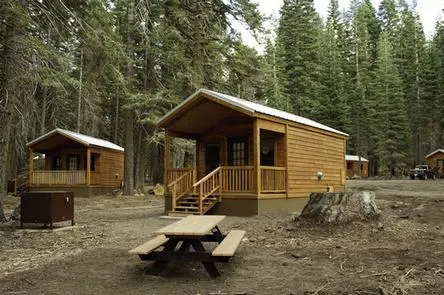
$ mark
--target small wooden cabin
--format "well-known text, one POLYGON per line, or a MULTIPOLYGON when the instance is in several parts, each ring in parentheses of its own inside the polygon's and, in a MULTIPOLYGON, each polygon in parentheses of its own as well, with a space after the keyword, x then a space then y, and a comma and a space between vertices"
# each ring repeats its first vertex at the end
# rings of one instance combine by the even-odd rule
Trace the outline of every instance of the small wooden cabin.
POLYGON ((345 157, 347 165, 347 178, 350 179, 356 177, 368 177, 368 167, 369 161, 366 159, 357 155, 346 155, 345 157))
POLYGON ((437 177, 440 178, 444 178, 444 149, 438 149, 433 152, 429 154, 425 157, 425 161, 428 166, 435 171, 437 177))
POLYGON ((164 180, 168 193, 166 200, 165 210, 173 214, 204 214, 211 209, 213 213, 232 215, 252 215, 264 212, 290 212, 300 210, 305 204, 311 192, 335 191, 343 192, 345 188, 346 170, 345 153, 347 134, 308 119, 259 104, 212 91, 201 89, 189 97, 160 120, 158 126, 165 129, 164 180), (194 140, 196 148, 196 161, 193 167, 172 167, 170 157, 172 137, 184 138, 194 140))
POLYGON ((124 148, 105 140, 85 135, 62 129, 54 129, 46 134, 28 143, 29 153, 28 176, 28 186, 31 191, 65 190, 74 192, 76 196, 90 196, 96 194, 106 193, 120 187, 123 180, 123 174, 124 148), (44 161, 42 170, 38 169, 34 169, 35 157, 36 154, 43 154, 44 161))

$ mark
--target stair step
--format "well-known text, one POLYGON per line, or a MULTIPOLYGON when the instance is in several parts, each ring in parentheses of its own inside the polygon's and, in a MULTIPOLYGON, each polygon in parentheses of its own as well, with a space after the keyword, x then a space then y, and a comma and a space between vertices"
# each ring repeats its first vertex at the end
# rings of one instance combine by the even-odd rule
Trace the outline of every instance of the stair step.
POLYGON ((191 210, 195 211, 199 209, 197 207, 187 206, 176 206, 175 209, 178 209, 191 210))

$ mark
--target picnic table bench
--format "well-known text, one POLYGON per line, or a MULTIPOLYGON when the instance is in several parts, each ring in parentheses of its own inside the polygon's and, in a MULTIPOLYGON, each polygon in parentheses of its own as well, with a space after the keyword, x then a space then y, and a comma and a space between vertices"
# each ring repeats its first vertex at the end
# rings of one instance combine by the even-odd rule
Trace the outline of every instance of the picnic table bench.
POLYGON ((171 261, 181 262, 190 261, 202 262, 206 270, 210 276, 215 277, 221 275, 215 266, 215 262, 226 262, 234 255, 245 233, 243 230, 231 230, 227 235, 223 235, 219 229, 218 224, 226 217, 221 215, 202 216, 192 215, 185 218, 160 229, 155 232, 157 236, 149 241, 129 251, 130 254, 137 254, 141 260, 151 260, 156 261, 154 267, 159 270, 166 264, 171 261), (206 249, 203 244, 205 242, 214 242, 218 243, 217 247, 211 251, 206 249))

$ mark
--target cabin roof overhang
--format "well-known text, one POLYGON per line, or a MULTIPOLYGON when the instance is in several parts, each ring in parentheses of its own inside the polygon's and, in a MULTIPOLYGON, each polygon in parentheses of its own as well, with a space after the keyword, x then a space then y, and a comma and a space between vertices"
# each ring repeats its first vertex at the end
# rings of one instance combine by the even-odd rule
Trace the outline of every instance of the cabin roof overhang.
MULTIPOLYGON (((193 108, 197 108, 201 104, 205 102, 210 102, 213 106, 213 111, 210 117, 208 113, 204 115, 209 116, 207 124, 210 125, 212 120, 221 120, 220 117, 234 115, 226 110, 230 110, 240 116, 249 118, 262 117, 266 117, 267 119, 281 123, 294 123, 298 125, 302 125, 329 132, 339 136, 347 138, 348 134, 319 123, 309 119, 276 109, 254 102, 248 101, 228 95, 205 89, 200 89, 182 102, 160 119, 158 123, 158 127, 174 131, 174 127, 180 125, 184 128, 192 120, 200 120, 197 113, 190 115, 193 111, 193 108), (225 109, 226 113, 218 116, 216 113, 218 108, 213 105, 219 105, 219 111, 225 109), (189 120, 182 120, 183 116, 188 116, 189 120)), ((197 131, 196 137, 200 131, 197 131)), ((190 129, 188 132, 192 132, 190 129)))
POLYGON ((346 161, 357 162, 369 162, 369 160, 361 156, 360 158, 358 155, 345 155, 345 159, 346 161))
POLYGON ((444 154, 444 149, 438 149, 429 154, 424 157, 427 158, 428 158, 438 153, 440 153, 444 154))
POLYGON ((38 152, 42 152, 50 150, 55 148, 68 142, 72 142, 78 145, 86 147, 93 147, 105 149, 114 151, 119 152, 124 152, 123 148, 115 144, 105 140, 74 132, 63 129, 57 128, 27 143, 27 147, 34 149, 38 152), (65 139, 62 142, 61 139, 65 139))

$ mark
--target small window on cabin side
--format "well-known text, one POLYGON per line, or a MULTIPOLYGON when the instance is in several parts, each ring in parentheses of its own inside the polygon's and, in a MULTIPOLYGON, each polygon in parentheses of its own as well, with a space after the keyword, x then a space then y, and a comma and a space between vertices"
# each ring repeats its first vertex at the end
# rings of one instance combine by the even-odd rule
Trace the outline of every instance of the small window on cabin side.
POLYGON ((248 138, 238 138, 236 139, 230 139, 229 142, 229 164, 235 166, 239 166, 246 165, 248 162, 248 138))
POLYGON ((359 169, 363 170, 364 169, 364 165, 362 164, 361 163, 361 168, 359 169))
POLYGON ((80 156, 78 155, 69 155, 67 159, 67 166, 68 170, 79 170, 80 162, 80 156))
POLYGON ((54 157, 53 164, 53 170, 61 170, 62 168, 61 162, 61 158, 59 157, 54 157))
POLYGON ((438 159, 437 162, 437 166, 440 168, 444 167, 444 159, 438 159))
POLYGON ((352 169, 352 163, 351 162, 347 162, 347 169, 350 170, 352 169))

